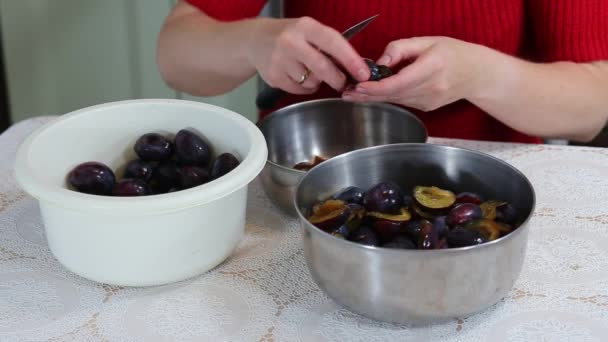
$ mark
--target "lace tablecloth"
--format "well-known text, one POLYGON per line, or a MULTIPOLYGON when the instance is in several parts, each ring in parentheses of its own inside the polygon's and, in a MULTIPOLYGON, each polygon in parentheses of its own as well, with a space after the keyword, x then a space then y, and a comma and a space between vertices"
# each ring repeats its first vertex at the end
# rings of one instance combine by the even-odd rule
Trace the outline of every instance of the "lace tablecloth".
POLYGON ((303 258, 297 222, 283 215, 270 204, 257 181, 251 183, 246 234, 235 253, 221 266, 197 278, 171 285, 151 288, 124 288, 93 283, 66 271, 49 253, 36 202, 21 191, 13 180, 12 169, 17 146, 31 131, 51 118, 43 117, 19 123, 0 136, 0 341, 374 341, 608 341, 608 149, 544 145, 524 145, 433 139, 429 142, 459 146, 486 152, 506 160, 524 172, 533 183, 537 192, 537 210, 532 220, 527 256, 520 278, 504 300, 484 312, 468 318, 457 318, 445 324, 414 328, 376 322, 354 314, 336 305, 321 292, 310 277, 303 258))

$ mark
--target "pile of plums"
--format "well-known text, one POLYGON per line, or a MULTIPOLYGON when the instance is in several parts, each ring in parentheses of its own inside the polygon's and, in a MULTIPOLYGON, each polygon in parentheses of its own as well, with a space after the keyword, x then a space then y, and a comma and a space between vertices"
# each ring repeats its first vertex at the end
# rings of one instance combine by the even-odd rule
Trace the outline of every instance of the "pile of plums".
POLYGON ((469 192, 455 193, 449 190, 433 186, 415 186, 410 193, 404 193, 400 186, 391 182, 381 182, 366 190, 353 186, 342 189, 327 199, 315 204, 307 218, 313 225, 334 236, 365 245, 403 249, 438 249, 462 247, 476 245, 497 239, 513 231, 521 222, 514 206, 505 201, 495 200, 484 200, 480 194, 469 192))
POLYGON ((195 133, 186 129, 182 129, 176 135, 174 141, 159 133, 147 133, 138 138, 133 147, 134 151, 138 158, 130 161, 126 164, 120 181, 116 176, 112 169, 100 162, 86 162, 76 166, 69 173, 67 177, 68 183, 74 190, 89 194, 111 196, 142 196, 172 192, 186 189, 201 185, 224 176, 239 165, 239 161, 232 153, 223 153, 213 160, 211 146, 195 133))

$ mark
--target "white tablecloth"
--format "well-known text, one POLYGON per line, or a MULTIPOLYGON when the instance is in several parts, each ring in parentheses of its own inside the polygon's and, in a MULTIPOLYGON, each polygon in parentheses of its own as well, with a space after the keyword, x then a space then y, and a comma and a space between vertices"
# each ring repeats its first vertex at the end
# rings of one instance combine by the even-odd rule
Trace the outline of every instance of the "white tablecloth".
POLYGON ((64 269, 53 257, 47 245, 36 202, 21 191, 15 183, 12 170, 17 145, 34 129, 51 118, 35 118, 17 124, 0 136, 0 341, 363 341, 608 341, 608 149, 543 145, 525 145, 434 139, 429 142, 459 146, 486 152, 506 160, 524 172, 534 184, 537 194, 537 208, 532 221, 525 265, 518 281, 505 299, 484 312, 468 318, 457 318, 446 324, 414 328, 377 322, 359 316, 337 306, 320 291, 310 277, 303 258, 297 222, 283 215, 270 204, 257 182, 251 183, 246 235, 233 255, 219 267, 194 279, 166 286, 151 288, 125 288, 102 285, 81 278, 64 269))

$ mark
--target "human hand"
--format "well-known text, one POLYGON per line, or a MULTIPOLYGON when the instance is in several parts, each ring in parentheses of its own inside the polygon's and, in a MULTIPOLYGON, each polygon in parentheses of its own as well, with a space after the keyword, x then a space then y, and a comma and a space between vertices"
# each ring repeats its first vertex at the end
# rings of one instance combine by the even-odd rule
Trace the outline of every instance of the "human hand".
POLYGON ((376 82, 364 82, 357 84, 355 88, 344 91, 343 98, 350 101, 363 102, 371 101, 378 102, 390 102, 425 111, 433 110, 458 100, 475 96, 483 86, 485 66, 491 64, 490 49, 482 46, 447 37, 421 37, 394 41, 388 44, 383 55, 378 59, 377 64, 386 65, 393 68, 399 64, 411 60, 415 61, 399 70, 395 75, 376 82))
POLYGON ((312 18, 304 17, 295 19, 261 19, 252 35, 252 39, 250 51, 250 61, 262 77, 271 87, 278 88, 293 94, 307 94, 314 93, 322 81, 338 91, 342 91, 346 84, 347 78, 337 65, 326 55, 329 55, 349 73, 358 80, 367 80, 369 76, 369 70, 361 57, 341 34, 335 30, 320 23, 312 18))

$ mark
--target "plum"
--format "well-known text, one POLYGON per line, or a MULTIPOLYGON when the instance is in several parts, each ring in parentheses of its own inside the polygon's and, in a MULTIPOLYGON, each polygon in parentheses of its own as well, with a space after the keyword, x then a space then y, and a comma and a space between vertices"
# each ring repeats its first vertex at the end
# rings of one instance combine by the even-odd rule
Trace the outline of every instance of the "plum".
POLYGON ((180 169, 175 161, 170 160, 166 160, 159 163, 155 169, 152 177, 151 184, 155 193, 164 193, 168 192, 172 188, 179 188, 181 181, 180 169))
POLYGON ((160 161, 170 159, 173 152, 173 145, 171 141, 161 134, 155 133, 146 133, 137 139, 134 145, 134 150, 139 158, 145 161, 160 161))
POLYGON ((144 180, 135 178, 133 179, 124 179, 115 184, 112 191, 112 195, 117 196, 143 196, 150 195, 151 191, 148 185, 144 180))
POLYGON ((358 187, 351 186, 342 189, 335 193, 332 197, 334 199, 341 200, 348 203, 354 203, 358 204, 363 205, 364 190, 358 187))
POLYGON ((180 181, 181 189, 186 189, 194 187, 200 185, 204 184, 210 181, 210 176, 206 169, 198 166, 182 166, 179 170, 180 181))
POLYGON ((128 162, 126 166, 122 177, 126 179, 133 178, 141 179, 147 182, 151 180, 153 174, 154 168, 154 163, 145 161, 139 159, 135 159, 128 162))
POLYGON ((392 214, 397 214, 403 205, 403 192, 399 186, 391 182, 382 182, 375 185, 368 190, 363 197, 363 201, 365 208, 369 211, 392 214))
POLYGON ((350 234, 349 240, 355 242, 365 245, 372 246, 379 246, 379 241, 374 230, 367 226, 363 225, 359 227, 350 234))
POLYGON ((415 186, 413 193, 413 197, 423 210, 443 209, 447 209, 456 201, 456 197, 452 191, 446 190, 433 186, 415 186))
POLYGON ((447 234, 447 240, 449 247, 454 248, 470 246, 479 244, 489 241, 482 234, 477 231, 463 228, 464 227, 456 227, 447 234))
POLYGON ((176 134, 175 141, 175 150, 178 160, 182 165, 186 165, 206 167, 209 165, 211 157, 211 150, 209 145, 199 136, 191 131, 186 129, 182 129, 176 134))
POLYGON ((111 195, 116 179, 112 170, 105 164, 98 162, 86 162, 78 165, 71 170, 68 175, 68 183, 75 189, 80 192, 89 194, 100 195, 111 195))
POLYGON ((398 214, 387 214, 376 212, 367 212, 368 221, 373 229, 375 230, 381 242, 385 243, 391 240, 399 233, 404 232, 406 223, 411 219, 411 215, 406 207, 402 207, 398 214))
POLYGON ((466 222, 463 226, 464 228, 478 232, 481 234, 489 241, 495 240, 511 232, 511 227, 502 223, 487 219, 479 219, 466 222))
POLYGON ((453 227, 464 223, 468 221, 474 220, 482 218, 482 209, 477 204, 469 203, 462 203, 453 207, 449 212, 447 217, 447 221, 448 225, 453 227))
POLYGON ((218 156, 214 161, 212 165, 210 175, 212 180, 218 179, 228 173, 234 169, 239 165, 239 161, 233 154, 229 153, 223 153, 218 156))

